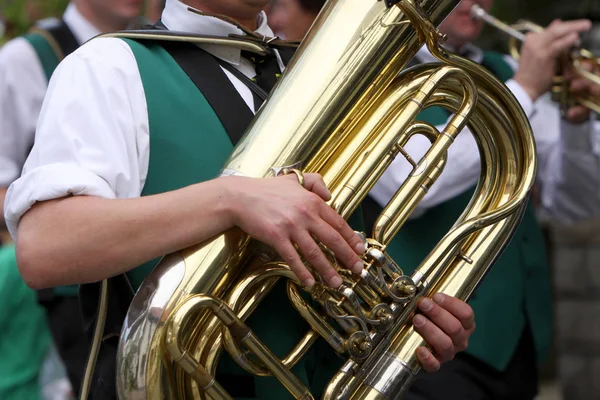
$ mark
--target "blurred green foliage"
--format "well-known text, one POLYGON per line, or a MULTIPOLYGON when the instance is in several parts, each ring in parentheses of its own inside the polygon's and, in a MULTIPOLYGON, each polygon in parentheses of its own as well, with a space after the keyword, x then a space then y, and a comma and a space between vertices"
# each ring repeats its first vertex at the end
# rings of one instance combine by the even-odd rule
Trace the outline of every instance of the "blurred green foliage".
POLYGON ((0 0, 0 14, 5 22, 6 26, 5 38, 11 38, 22 34, 28 30, 36 20, 48 17, 60 17, 68 5, 69 0, 0 0))

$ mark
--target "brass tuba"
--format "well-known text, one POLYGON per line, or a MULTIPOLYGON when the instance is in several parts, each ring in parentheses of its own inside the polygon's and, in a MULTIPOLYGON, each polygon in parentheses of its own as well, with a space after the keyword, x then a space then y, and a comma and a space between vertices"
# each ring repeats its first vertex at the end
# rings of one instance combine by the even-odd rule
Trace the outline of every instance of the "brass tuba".
MULTIPOLYGON (((565 77, 563 72, 566 67, 572 67, 576 74, 596 85, 600 85, 600 75, 594 72, 600 70, 600 57, 595 56, 591 51, 583 48, 574 49, 569 53, 564 55, 562 64, 554 77, 551 91, 552 99, 559 104, 563 113, 574 103, 579 104, 587 108, 596 113, 600 114, 600 98, 589 95, 574 95, 570 93, 569 82, 565 77), (583 66, 586 64, 592 68, 590 72, 583 66)), ((525 20, 521 20, 511 25, 506 24, 488 13, 481 7, 476 4, 471 9, 471 13, 473 18, 481 20, 509 36, 508 45, 509 52, 514 59, 518 60, 520 57, 520 44, 524 42, 526 38, 526 33, 531 32, 540 33, 544 28, 530 21, 525 20)))
POLYGON ((525 114, 507 88, 479 66, 443 51, 439 46, 440 36, 435 28, 461 0, 329 0, 276 87, 227 162, 222 175, 271 176, 281 167, 302 164, 302 171, 321 173, 333 196, 329 205, 347 219, 355 210, 396 155, 405 153, 402 146, 414 135, 425 135, 433 144, 424 158, 414 162, 414 171, 378 219, 363 259, 365 266, 360 278, 340 271, 345 283, 336 291, 318 282, 311 291, 304 288, 275 253, 234 229, 208 242, 165 256, 139 290, 130 307, 120 338, 117 373, 118 396, 122 399, 231 399, 214 377, 220 354, 225 350, 246 370, 258 375, 274 375, 296 399, 313 399, 311 392, 289 371, 320 335, 347 361, 328 385, 324 399, 397 399, 407 390, 419 368, 415 348, 425 344, 409 323, 418 299, 438 291, 467 300, 509 240, 522 215, 535 174, 536 158, 533 137, 525 114), (452 230, 443 238, 412 276, 408 276, 385 254, 385 247, 442 171, 448 150, 458 133, 468 125, 476 137, 481 154, 482 172, 475 196, 452 230), (285 359, 276 358, 243 322, 280 278, 286 280, 290 301, 312 328, 285 359), (434 105, 444 106, 456 113, 443 132, 415 119, 423 108, 434 105), (425 42, 441 62, 400 73, 425 42), (303 299, 303 291, 312 297, 314 307, 303 299))

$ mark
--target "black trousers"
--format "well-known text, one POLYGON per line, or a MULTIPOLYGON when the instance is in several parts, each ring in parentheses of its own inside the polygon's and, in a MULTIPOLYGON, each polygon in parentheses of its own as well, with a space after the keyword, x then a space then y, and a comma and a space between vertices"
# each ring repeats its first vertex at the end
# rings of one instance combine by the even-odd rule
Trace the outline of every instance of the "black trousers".
POLYGON ((87 340, 84 333, 79 302, 77 297, 55 297, 50 300, 40 301, 47 311, 49 324, 53 339, 59 354, 65 366, 67 374, 73 388, 74 393, 79 393, 81 383, 89 348, 87 340))
POLYGON ((443 365, 440 370, 435 373, 420 373, 410 391, 403 399, 408 400, 533 400, 538 393, 538 375, 534 343, 530 332, 527 328, 523 334, 515 354, 506 369, 502 372, 497 371, 486 364, 467 354, 461 353, 457 355, 455 359, 443 365))

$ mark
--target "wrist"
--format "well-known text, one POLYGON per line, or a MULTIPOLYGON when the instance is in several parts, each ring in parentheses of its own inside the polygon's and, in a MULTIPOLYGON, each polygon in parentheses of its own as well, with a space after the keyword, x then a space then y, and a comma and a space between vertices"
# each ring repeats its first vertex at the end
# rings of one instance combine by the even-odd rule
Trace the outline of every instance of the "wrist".
POLYGON ((219 177, 216 181, 218 185, 217 192, 218 212, 227 223, 228 227, 239 226, 240 217, 243 213, 243 201, 241 201, 243 188, 245 187, 247 178, 235 176, 219 177))
POLYGON ((514 78, 515 82, 517 82, 529 97, 531 99, 532 103, 536 101, 541 95, 543 93, 541 93, 533 86, 529 84, 518 75, 517 74, 514 78))

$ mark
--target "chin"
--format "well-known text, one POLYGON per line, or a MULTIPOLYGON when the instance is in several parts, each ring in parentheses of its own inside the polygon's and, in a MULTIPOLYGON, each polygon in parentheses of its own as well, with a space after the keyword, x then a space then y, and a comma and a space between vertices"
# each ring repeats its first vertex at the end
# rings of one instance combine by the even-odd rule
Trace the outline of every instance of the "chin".
POLYGON ((132 20, 139 16, 140 14, 140 9, 136 7, 131 7, 129 8, 125 8, 121 10, 119 10, 118 17, 124 20, 132 20))

